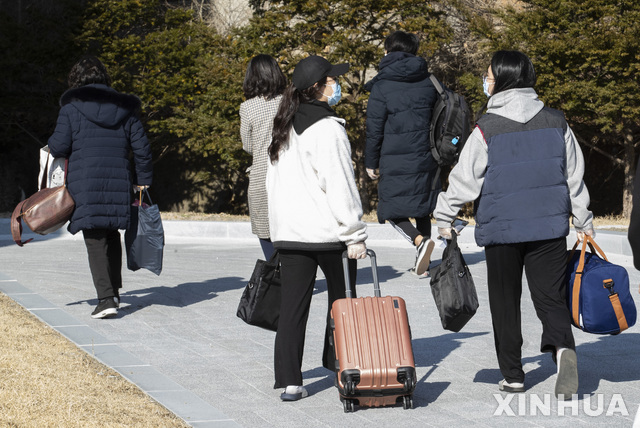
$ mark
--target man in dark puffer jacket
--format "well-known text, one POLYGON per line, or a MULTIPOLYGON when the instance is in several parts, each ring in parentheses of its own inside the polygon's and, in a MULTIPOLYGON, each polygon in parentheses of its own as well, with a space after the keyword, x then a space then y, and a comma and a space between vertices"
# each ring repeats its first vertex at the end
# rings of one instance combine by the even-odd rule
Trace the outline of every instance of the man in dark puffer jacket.
POLYGON ((413 34, 397 31, 385 39, 385 55, 380 62, 378 74, 364 86, 370 93, 367 110, 365 166, 371 179, 379 178, 378 189, 379 198, 377 214, 379 223, 388 221, 408 240, 417 247, 416 261, 412 271, 419 276, 427 276, 434 243, 431 239, 431 225, 430 216, 434 208, 441 186, 437 171, 437 165, 430 152, 429 131, 432 113, 438 94, 429 77, 426 61, 416 55, 420 40, 413 34), (416 228, 408 219, 415 218, 416 228))
POLYGON ((141 122, 137 116, 141 103, 136 96, 119 93, 110 87, 111 80, 104 66, 97 58, 87 56, 74 65, 68 77, 69 90, 62 95, 60 102, 61 106, 55 130, 48 143, 52 156, 69 158, 67 180, 68 188, 76 204, 68 229, 73 235, 82 229, 87 248, 90 268, 99 301, 98 306, 92 314, 92 318, 104 318, 116 315, 120 299, 119 290, 122 286, 122 250, 119 229, 127 229, 132 198, 132 184, 136 183, 135 189, 150 187, 152 180, 152 158, 150 146, 141 122), (131 168, 129 159, 132 151, 135 170, 131 168))

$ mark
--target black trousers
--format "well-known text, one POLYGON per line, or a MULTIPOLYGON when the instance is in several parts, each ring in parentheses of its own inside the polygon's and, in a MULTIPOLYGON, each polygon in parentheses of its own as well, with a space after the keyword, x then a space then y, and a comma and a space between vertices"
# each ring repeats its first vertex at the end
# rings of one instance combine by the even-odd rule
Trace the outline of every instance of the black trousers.
POLYGON ((122 265, 122 250, 120 234, 118 230, 98 229, 90 229, 88 230, 83 230, 84 239, 88 254, 89 265, 93 280, 97 293, 98 299, 102 299, 119 295, 119 290, 122 286, 122 277, 121 273, 122 265))
POLYGON ((521 361, 521 349, 523 342, 521 327, 521 310, 522 276, 524 268, 536 313, 542 324, 541 352, 554 352, 558 348, 576 348, 572 332, 570 313, 566 304, 565 287, 565 273, 567 258, 566 238, 557 239, 511 244, 486 246, 485 250, 487 266, 489 298, 497 357, 501 373, 508 382, 524 382, 524 374, 521 361))
POLYGON ((408 218, 401 218, 388 220, 390 224, 408 240, 410 241, 412 245, 415 245, 415 240, 420 234, 425 238, 430 238, 431 234, 431 222, 430 217, 421 217, 419 218, 415 218, 416 226, 413 225, 408 218))
MULTIPOLYGON (((302 364, 306 330, 317 269, 319 265, 326 278, 328 295, 328 306, 323 355, 323 366, 333 371, 335 370, 335 352, 328 342, 330 331, 328 323, 330 316, 330 310, 332 304, 335 300, 346 297, 343 265, 341 257, 343 250, 329 251, 314 251, 280 250, 282 296, 280 313, 275 341, 274 359, 275 381, 274 388, 283 388, 290 385, 302 385, 302 364)), ((355 285, 357 265, 355 260, 349 260, 350 287, 355 298, 355 285)))

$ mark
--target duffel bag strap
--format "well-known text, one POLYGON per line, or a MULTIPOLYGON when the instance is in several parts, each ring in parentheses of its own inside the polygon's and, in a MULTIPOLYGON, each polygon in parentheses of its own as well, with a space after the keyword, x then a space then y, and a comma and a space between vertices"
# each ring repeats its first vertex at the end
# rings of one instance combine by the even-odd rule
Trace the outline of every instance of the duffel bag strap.
POLYGON ((602 257, 605 261, 609 261, 608 260, 605 254, 601 248, 597 245, 594 239, 590 236, 585 234, 585 239, 588 243, 592 251, 593 252, 594 252, 594 248, 602 257))
MULTIPOLYGON (((571 314, 575 325, 579 327, 580 326, 579 319, 579 304, 580 294, 581 280, 584 268, 585 256, 586 248, 588 240, 586 239, 588 235, 585 235, 585 239, 583 239, 581 251, 578 266, 576 270, 573 287, 572 293, 572 307, 571 314)), ((578 242, 574 246, 574 251, 578 243, 578 242)))
POLYGON ((608 279, 603 281, 603 287, 609 291, 609 298, 615 313, 618 324, 620 328, 620 333, 628 328, 628 324, 621 304, 619 298, 618 293, 614 292, 613 289, 614 283, 612 279, 608 279))

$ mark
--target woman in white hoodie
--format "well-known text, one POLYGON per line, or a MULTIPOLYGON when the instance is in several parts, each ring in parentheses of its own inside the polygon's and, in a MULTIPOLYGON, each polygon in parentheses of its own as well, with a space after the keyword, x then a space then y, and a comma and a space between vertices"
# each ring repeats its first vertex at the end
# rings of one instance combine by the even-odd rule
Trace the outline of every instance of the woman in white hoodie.
POLYGON ((486 114, 479 119, 460 156, 459 161, 450 174, 448 192, 440 194, 434 214, 441 235, 450 239, 452 222, 465 202, 475 201, 475 238, 478 245, 485 247, 490 308, 498 363, 504 379, 499 382, 499 389, 508 392, 523 392, 525 375, 521 361, 522 335, 520 321, 520 302, 524 269, 536 312, 542 323, 541 352, 550 352, 558 365, 555 394, 568 400, 578 390, 577 361, 569 311, 565 301, 566 238, 571 217, 579 239, 586 233, 593 236, 592 214, 588 209, 589 195, 583 181, 584 161, 580 148, 562 112, 544 106, 533 88, 536 78, 532 63, 526 55, 517 51, 499 51, 494 54, 484 82, 485 93, 490 97, 486 114))
MULTIPOLYGON (((274 123, 272 141, 269 147, 270 162, 267 174, 268 209, 271 238, 281 263, 282 299, 275 345, 275 388, 285 388, 280 399, 293 402, 309 395, 302 385, 302 364, 306 327, 317 269, 321 268, 326 278, 329 304, 327 318, 333 301, 345 297, 345 283, 341 255, 346 248, 350 259, 365 258, 366 225, 361 219, 363 211, 353 172, 350 144, 344 126, 345 120, 337 117, 331 106, 339 101, 341 93, 337 78, 348 71, 349 64, 333 65, 320 56, 310 56, 300 61, 295 68, 292 77, 292 85, 285 91, 274 123)), ((335 371, 335 355, 327 340, 331 330, 326 326, 323 366, 335 371)), ((355 260, 350 260, 349 268, 352 291, 355 283, 356 269, 355 260)))

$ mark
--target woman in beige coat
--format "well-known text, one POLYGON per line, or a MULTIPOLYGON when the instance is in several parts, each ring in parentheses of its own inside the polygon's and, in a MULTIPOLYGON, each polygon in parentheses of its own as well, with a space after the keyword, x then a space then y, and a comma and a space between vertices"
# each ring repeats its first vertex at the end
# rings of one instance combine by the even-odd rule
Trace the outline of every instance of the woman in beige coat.
POLYGON ((240 105, 241 130, 241 137, 244 150, 253 156, 253 161, 248 170, 249 174, 249 181, 248 198, 252 232, 258 236, 265 258, 269 259, 274 251, 271 242, 269 228, 267 196, 265 184, 267 168, 267 149, 270 144, 274 118, 277 112, 283 92, 287 84, 287 80, 274 58, 264 53, 252 58, 248 65, 243 86, 243 90, 246 100, 240 105))

